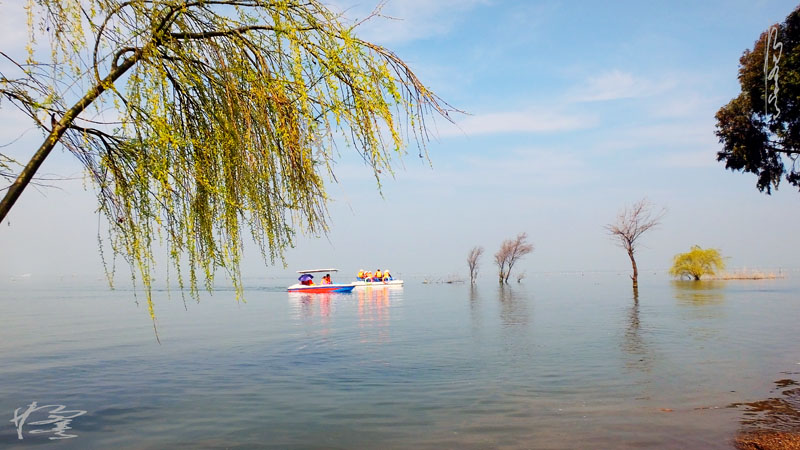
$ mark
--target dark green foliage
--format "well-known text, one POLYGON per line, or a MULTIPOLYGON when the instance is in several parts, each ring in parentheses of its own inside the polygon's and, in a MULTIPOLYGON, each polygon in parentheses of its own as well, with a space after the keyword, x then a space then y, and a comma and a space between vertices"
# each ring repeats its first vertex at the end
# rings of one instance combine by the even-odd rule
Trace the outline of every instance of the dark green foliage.
POLYGON ((740 60, 739 78, 742 93, 717 112, 717 135, 724 148, 717 155, 717 161, 725 161, 726 168, 754 173, 758 176, 757 186, 760 191, 770 194, 772 188, 777 188, 784 173, 789 183, 800 187, 800 169, 795 163, 800 150, 800 6, 780 24, 776 24, 777 33, 763 32, 752 50, 746 50, 740 60), (767 78, 770 72, 777 77, 777 81, 767 78))

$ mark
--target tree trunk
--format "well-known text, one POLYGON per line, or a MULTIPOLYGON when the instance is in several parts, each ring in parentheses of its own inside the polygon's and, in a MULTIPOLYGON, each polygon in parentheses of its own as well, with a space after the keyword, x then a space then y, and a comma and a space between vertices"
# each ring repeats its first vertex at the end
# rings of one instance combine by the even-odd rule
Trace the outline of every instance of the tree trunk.
POLYGON ((44 161, 77 116, 83 111, 123 74, 141 58, 142 50, 137 50, 132 56, 124 60, 122 64, 113 68, 106 77, 87 92, 75 105, 71 107, 53 127, 45 141, 35 153, 14 182, 8 189, 0 204, 0 223, 4 219, 16 201, 32 179, 44 161))
POLYGON ((638 271, 636 263, 633 252, 629 251, 628 253, 632 264, 633 274, 631 277, 633 284, 634 289, 638 289, 638 271))

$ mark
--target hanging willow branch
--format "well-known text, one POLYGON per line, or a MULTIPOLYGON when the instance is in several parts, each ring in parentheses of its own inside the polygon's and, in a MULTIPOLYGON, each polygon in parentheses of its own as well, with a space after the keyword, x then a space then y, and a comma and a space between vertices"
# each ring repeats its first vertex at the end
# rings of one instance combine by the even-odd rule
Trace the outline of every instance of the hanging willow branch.
MULTIPOLYGON (((150 286, 154 241, 165 236, 181 287, 185 281, 180 268, 188 268, 188 285, 195 296, 200 278, 210 290, 217 268, 225 269, 241 292, 239 265, 242 249, 242 232, 248 232, 271 263, 291 244, 296 230, 323 234, 327 229, 326 194, 322 177, 332 172, 336 135, 356 149, 376 176, 391 172, 392 156, 403 154, 408 139, 412 139, 423 154, 429 138, 425 118, 433 113, 447 117, 452 108, 424 86, 405 63, 391 51, 359 39, 317 0, 223 0, 201 1, 150 0, 36 0, 29 3, 31 36, 47 35, 52 50, 48 64, 37 61, 32 49, 26 63, 15 63, 20 73, 15 78, 0 72, 0 96, 28 115, 48 135, 0 204, 1 221, 56 144, 65 145, 83 164, 98 188, 99 208, 108 219, 111 247, 135 268, 147 289, 149 310, 153 316, 150 286), (99 111, 107 118, 111 109, 114 120, 101 123, 99 111)), ((7 158, 0 154, 0 170, 8 171, 7 158)))

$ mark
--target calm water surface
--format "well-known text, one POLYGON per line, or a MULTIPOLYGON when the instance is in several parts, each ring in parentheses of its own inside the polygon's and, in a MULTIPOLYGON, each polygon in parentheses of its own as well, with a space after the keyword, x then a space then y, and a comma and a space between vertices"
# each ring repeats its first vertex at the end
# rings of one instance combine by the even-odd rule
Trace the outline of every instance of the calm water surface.
POLYGON ((351 294, 305 295, 284 292, 289 280, 251 281, 245 302, 237 304, 227 289, 185 304, 178 293, 155 292, 160 344, 156 340, 148 314, 129 290, 109 291, 103 283, 43 282, 32 278, 0 283, 0 447, 117 448, 431 448, 728 448, 748 417, 744 407, 730 406, 779 396, 792 379, 800 381, 800 278, 764 281, 676 282, 657 276, 643 280, 636 302, 625 274, 538 276, 502 289, 492 283, 426 285, 410 279, 404 288, 357 290, 351 294), (22 441, 12 420, 17 407, 24 411, 33 402, 87 412, 66 423, 73 438, 52 441, 54 425, 31 424, 46 419, 49 409, 32 414, 21 428, 22 441))

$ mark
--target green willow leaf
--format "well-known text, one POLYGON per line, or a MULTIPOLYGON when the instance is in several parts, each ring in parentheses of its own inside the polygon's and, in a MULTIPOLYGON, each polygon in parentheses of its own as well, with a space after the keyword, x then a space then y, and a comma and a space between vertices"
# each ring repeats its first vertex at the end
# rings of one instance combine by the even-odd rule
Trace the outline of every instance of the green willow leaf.
MULTIPOLYGON (((150 313, 155 317, 150 291, 156 244, 164 241, 182 288, 186 283, 196 297, 200 278, 210 290, 217 270, 225 270, 241 294, 240 264, 245 232, 257 243, 266 262, 274 263, 293 242, 297 231, 319 235, 328 229, 325 175, 332 176, 337 138, 359 151, 380 185, 380 173, 391 173, 393 159, 403 154, 410 138, 424 154, 428 139, 425 118, 433 114, 448 118, 453 109, 425 87, 401 59, 389 50, 360 39, 319 1, 211 0, 204 1, 150 0, 38 0, 29 2, 31 49, 36 39, 50 39, 51 61, 37 62, 33 50, 18 79, 2 74, 2 97, 18 105, 49 135, 19 179, 32 175, 57 142, 67 147, 84 165, 98 189, 99 208, 108 220, 111 249, 130 263, 146 288, 150 313), (114 119, 101 123, 99 111, 113 110, 114 119)), ((6 199, 0 209, 0 220, 16 199, 6 199)))

